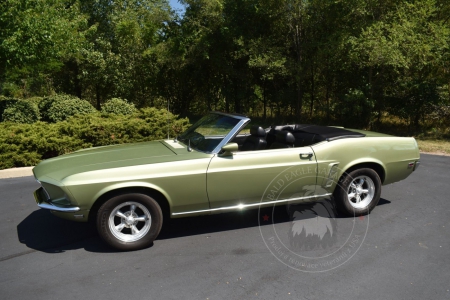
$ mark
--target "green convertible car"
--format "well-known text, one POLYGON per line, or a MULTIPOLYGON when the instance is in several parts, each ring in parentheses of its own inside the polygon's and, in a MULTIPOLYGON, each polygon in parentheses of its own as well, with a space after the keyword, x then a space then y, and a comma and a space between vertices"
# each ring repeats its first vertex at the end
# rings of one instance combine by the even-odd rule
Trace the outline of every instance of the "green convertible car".
POLYGON ((351 216, 367 214, 376 206, 380 198, 381 186, 401 180, 410 175, 419 165, 419 151, 415 138, 397 137, 373 132, 333 127, 300 124, 273 126, 267 129, 258 126, 248 127, 250 119, 242 115, 212 112, 204 117, 175 139, 85 149, 43 161, 33 169, 34 175, 41 186, 34 194, 38 206, 66 219, 85 222, 90 220, 95 222, 101 237, 110 245, 121 250, 133 250, 149 247, 158 235, 165 219, 211 214, 254 207, 279 205, 316 200, 333 194, 337 206, 341 213, 351 216))

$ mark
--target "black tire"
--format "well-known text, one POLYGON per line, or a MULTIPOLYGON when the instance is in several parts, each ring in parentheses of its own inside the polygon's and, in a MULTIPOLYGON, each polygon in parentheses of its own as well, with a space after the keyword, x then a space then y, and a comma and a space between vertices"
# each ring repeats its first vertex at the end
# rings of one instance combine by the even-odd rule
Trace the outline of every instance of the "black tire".
POLYGON ((151 246, 158 235, 161 229, 163 221, 163 215, 160 207, 154 199, 144 194, 130 193, 132 194, 124 194, 113 197, 104 203, 99 209, 97 216, 97 229, 102 239, 116 249, 123 251, 129 251, 142 249, 151 246))
POLYGON ((379 201, 381 193, 381 181, 379 176, 373 169, 367 168, 355 169, 349 173, 344 173, 338 183, 334 192, 334 195, 338 210, 348 216, 359 216, 369 214, 375 207, 379 201))

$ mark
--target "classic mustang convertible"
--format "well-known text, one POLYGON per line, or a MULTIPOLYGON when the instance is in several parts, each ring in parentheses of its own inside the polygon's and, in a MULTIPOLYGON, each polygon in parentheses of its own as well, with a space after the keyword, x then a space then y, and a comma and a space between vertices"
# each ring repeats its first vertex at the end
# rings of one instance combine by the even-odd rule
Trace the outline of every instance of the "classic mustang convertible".
POLYGON ((333 195, 337 206, 342 213, 351 216, 357 216, 369 213, 378 203, 382 186, 404 179, 419 166, 419 150, 414 138, 397 137, 373 132, 333 127, 300 124, 276 126, 266 129, 256 126, 248 128, 249 118, 241 115, 212 112, 204 117, 175 139, 85 149, 43 161, 33 169, 34 175, 41 186, 34 194, 38 206, 58 216, 77 221, 94 221, 101 236, 107 243, 119 250, 134 250, 148 247, 159 234, 164 219, 217 213, 254 207, 279 205, 314 200, 333 195))

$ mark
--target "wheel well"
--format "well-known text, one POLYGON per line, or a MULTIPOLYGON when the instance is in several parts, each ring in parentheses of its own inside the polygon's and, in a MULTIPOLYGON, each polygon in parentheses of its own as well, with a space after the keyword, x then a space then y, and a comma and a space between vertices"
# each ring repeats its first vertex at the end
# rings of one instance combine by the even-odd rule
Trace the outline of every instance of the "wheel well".
POLYGON ((162 211, 163 215, 163 220, 170 220, 170 207, 168 202, 165 196, 160 192, 156 190, 144 187, 128 187, 114 190, 107 192, 99 197, 91 208, 89 213, 88 222, 95 222, 97 213, 99 209, 105 202, 111 198, 122 194, 133 193, 138 193, 147 195, 153 198, 159 205, 162 211))
POLYGON ((371 163, 362 163, 351 166, 350 168, 346 170, 342 176, 346 173, 349 173, 356 169, 367 168, 373 169, 378 175, 380 177, 381 183, 383 183, 385 179, 385 171, 383 167, 379 164, 370 162, 371 163))

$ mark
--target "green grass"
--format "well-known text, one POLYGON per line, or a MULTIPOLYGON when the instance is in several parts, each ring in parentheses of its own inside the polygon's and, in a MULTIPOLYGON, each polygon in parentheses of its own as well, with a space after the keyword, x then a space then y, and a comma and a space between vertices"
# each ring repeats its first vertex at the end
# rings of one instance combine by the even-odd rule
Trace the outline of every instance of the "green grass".
POLYGON ((419 146, 420 151, 423 152, 429 153, 446 155, 450 155, 450 141, 446 140, 422 140, 418 139, 417 142, 419 146))

